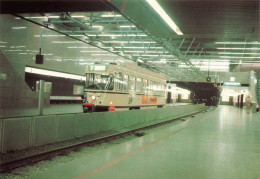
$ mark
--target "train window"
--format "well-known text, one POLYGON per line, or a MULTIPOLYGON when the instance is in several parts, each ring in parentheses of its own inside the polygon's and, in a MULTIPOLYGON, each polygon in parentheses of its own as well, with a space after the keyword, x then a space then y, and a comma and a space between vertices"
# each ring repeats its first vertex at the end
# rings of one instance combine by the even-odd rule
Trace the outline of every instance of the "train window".
POLYGON ((129 76, 129 91, 135 91, 135 77, 131 76, 129 76))
POLYGON ((116 73, 115 84, 115 89, 121 91, 122 91, 123 85, 123 80, 122 73, 116 73))
POLYGON ((104 90, 113 90, 114 82, 114 76, 111 74, 100 74, 88 73, 86 79, 86 89, 104 90))
POLYGON ((140 78, 136 78, 136 92, 142 92, 142 79, 140 78))
POLYGON ((124 75, 123 87, 123 91, 128 91, 128 75, 124 75))
POLYGON ((147 80, 145 79, 143 79, 143 92, 146 93, 147 93, 147 80))
POLYGON ((89 86, 94 84, 94 73, 88 73, 86 76, 86 88, 89 86))
POLYGON ((154 85, 154 94, 159 95, 159 83, 155 82, 154 85))
POLYGON ((157 82, 153 82, 152 88, 153 90, 153 94, 156 95, 157 95, 157 82))
POLYGON ((165 96, 166 88, 166 84, 163 84, 162 88, 163 87, 162 89, 163 93, 162 95, 165 96))
POLYGON ((149 94, 153 94, 153 81, 149 81, 148 84, 148 92, 149 94))
POLYGON ((160 84, 159 91, 160 96, 163 96, 163 84, 159 83, 160 84))
POLYGON ((159 95, 160 95, 161 89, 161 84, 160 83, 156 83, 156 94, 159 95))

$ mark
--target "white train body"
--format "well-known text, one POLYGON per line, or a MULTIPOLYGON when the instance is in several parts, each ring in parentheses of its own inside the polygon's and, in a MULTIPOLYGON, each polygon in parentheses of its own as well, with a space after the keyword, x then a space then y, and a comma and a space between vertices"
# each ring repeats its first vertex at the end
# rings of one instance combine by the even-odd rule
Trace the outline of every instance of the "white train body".
POLYGON ((148 107, 161 107, 165 105, 166 101, 166 81, 164 75, 156 73, 144 68, 134 65, 121 66, 115 65, 90 65, 86 67, 86 82, 83 106, 83 112, 99 111, 97 110, 106 111, 110 109, 112 112, 115 107, 115 110, 126 109, 138 109, 148 107))

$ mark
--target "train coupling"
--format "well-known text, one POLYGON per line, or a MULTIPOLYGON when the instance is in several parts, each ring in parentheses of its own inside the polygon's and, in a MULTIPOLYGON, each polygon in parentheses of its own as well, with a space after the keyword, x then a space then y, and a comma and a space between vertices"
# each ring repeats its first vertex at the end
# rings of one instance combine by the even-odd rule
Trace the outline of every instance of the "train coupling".
POLYGON ((84 103, 82 104, 83 108, 83 112, 85 113, 90 112, 94 112, 95 108, 95 105, 92 103, 84 103))

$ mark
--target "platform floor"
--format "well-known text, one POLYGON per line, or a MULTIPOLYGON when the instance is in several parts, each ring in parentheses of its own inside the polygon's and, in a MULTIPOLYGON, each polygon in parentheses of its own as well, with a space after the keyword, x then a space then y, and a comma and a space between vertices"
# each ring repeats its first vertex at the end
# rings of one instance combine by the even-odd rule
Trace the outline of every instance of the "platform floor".
POLYGON ((249 178, 255 179, 260 178, 260 117, 258 113, 251 114, 247 114, 245 110, 230 106, 219 106, 213 111, 197 115, 193 118, 177 124, 164 127, 157 131, 115 146, 98 151, 79 159, 72 160, 68 162, 58 165, 50 170, 30 176, 29 178, 72 178, 76 179, 91 178, 111 178, 115 179, 130 178, 156 178, 173 178, 212 179, 249 178))

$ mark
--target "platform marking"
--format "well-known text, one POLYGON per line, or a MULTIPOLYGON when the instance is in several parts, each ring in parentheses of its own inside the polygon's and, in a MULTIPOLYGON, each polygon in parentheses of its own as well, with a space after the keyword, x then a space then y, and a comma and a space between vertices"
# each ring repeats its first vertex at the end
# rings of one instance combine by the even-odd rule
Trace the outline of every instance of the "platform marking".
POLYGON ((186 126, 181 129, 172 132, 167 135, 164 136, 154 141, 149 144, 147 144, 124 155, 116 159, 110 161, 92 170, 82 174, 80 176, 73 178, 76 179, 84 179, 93 175, 101 171, 114 165, 127 158, 148 148, 153 145, 158 143, 163 140, 171 136, 184 130, 185 129, 205 120, 212 116, 212 114, 210 114, 210 115, 203 118, 192 124, 186 126))

